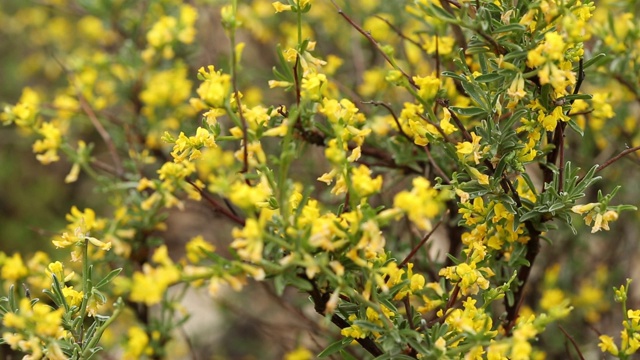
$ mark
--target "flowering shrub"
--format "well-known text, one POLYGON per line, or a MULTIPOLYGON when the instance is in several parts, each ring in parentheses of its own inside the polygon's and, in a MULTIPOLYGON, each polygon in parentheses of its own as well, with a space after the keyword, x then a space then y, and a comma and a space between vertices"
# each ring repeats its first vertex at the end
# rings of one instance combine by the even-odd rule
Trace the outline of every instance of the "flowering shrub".
POLYGON ((0 119, 31 141, 36 159, 45 166, 67 160, 69 171, 64 183, 89 182, 108 207, 71 207, 64 228, 51 237, 55 252, 2 253, 2 342, 29 359, 86 359, 100 352, 131 358, 173 358, 171 343, 191 313, 181 302, 188 289, 205 288, 213 297, 262 283, 285 303, 289 288, 305 295, 315 314, 303 314, 321 337, 288 345, 286 359, 324 358, 525 359, 595 352, 594 339, 599 338, 601 351, 622 359, 631 358, 640 346, 640 311, 629 307, 630 283, 610 291, 630 271, 578 262, 587 242, 614 241, 589 235, 612 229, 636 207, 613 202, 626 179, 601 180, 606 168, 640 149, 635 111, 640 100, 640 31, 625 3, 568 1, 359 1, 342 3, 298 0, 284 2, 150 1, 145 2, 49 0, 31 4, 11 4, 0 7, 6 35, 26 37, 27 50, 19 72, 31 81, 18 98, 5 106, 0 119), (230 232, 198 233, 182 244, 184 256, 169 250, 167 223, 198 202, 232 225, 230 232), (623 304, 623 330, 618 340, 597 330, 613 314, 609 299, 623 304))

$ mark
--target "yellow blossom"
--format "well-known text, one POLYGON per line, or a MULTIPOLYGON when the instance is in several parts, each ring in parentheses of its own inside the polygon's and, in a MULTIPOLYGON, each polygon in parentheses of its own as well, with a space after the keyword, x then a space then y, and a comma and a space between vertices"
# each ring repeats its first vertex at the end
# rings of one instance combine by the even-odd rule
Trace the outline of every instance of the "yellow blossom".
POLYGON ((138 327, 130 327, 127 334, 128 340, 124 347, 125 349, 123 356, 123 359, 130 360, 140 359, 145 355, 152 355, 152 349, 148 346, 149 342, 149 338, 146 332, 142 329, 138 327))
POLYGON ((4 279, 10 282, 10 283, 14 283, 28 275, 28 270, 24 263, 20 254, 15 252, 11 257, 5 259, 0 275, 4 279))
POLYGON ((232 235, 235 240, 231 243, 231 247, 236 249, 240 258, 257 264, 262 258, 262 252, 264 245, 262 237, 262 230, 258 222, 254 219, 247 219, 243 229, 234 228, 232 231, 232 235))
POLYGON ((207 253, 211 253, 215 251, 215 246, 212 244, 204 240, 204 239, 200 234, 190 240, 186 245, 186 255, 188 260, 192 263, 197 263, 203 259, 207 257, 207 253))
POLYGON ((361 165, 357 168, 352 169, 351 175, 351 179, 352 185, 356 193, 360 197, 367 197, 375 193, 379 192, 382 186, 382 176, 378 175, 374 180, 371 176, 371 171, 366 165, 361 165))
POLYGON ((620 353, 619 352, 618 348, 614 342, 612 337, 611 337, 607 335, 600 335, 599 338, 600 342, 598 345, 600 348, 602 352, 608 352, 613 355, 616 356, 620 353))
POLYGON ((273 1, 272 5, 274 8, 276 13, 284 12, 285 11, 289 11, 292 9, 292 5, 286 5, 278 1, 274 2, 273 1))

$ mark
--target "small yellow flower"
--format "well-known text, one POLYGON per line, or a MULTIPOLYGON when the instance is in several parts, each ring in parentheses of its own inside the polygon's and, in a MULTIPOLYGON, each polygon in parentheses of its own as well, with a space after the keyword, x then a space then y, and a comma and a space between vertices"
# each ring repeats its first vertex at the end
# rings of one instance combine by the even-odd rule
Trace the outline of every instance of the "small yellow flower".
POLYGON ((302 347, 298 347, 298 348, 286 354, 284 360, 309 360, 313 358, 313 354, 308 350, 307 349, 302 347))
POLYGON ((599 346, 602 352, 608 352, 615 356, 617 356, 619 352, 618 348, 614 342, 612 337, 611 337, 607 335, 601 335, 599 338, 600 342, 598 346, 599 346))
POLYGON ((280 2, 273 2, 272 5, 275 9, 275 12, 278 13, 286 11, 290 11, 292 8, 292 6, 290 5, 286 5, 280 2))

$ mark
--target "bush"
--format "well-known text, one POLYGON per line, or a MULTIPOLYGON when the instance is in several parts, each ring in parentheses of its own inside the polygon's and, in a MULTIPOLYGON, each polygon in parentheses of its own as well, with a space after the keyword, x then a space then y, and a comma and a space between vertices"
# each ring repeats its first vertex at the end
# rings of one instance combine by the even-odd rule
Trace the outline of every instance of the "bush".
MULTIPOLYGON (((247 291, 249 299, 238 309, 231 300, 225 306, 256 322, 269 316, 254 315, 262 300, 255 289, 263 287, 295 320, 281 334, 284 350, 261 355, 291 359, 330 358, 515 359, 597 356, 596 337, 601 351, 621 359, 631 358, 640 346, 639 310, 630 283, 637 249, 633 216, 621 212, 637 208, 612 201, 616 194, 634 204, 638 191, 621 192, 621 185, 634 184, 635 168, 620 169, 638 151, 637 108, 640 101, 640 30, 633 20, 633 3, 618 2, 484 1, 313 2, 309 0, 281 2, 196 1, 48 0, 33 4, 11 1, 0 7, 6 46, 15 55, 5 58, 6 86, 24 86, 18 99, 7 104, 0 118, 31 145, 37 161, 48 166, 67 161, 65 183, 83 184, 66 218, 67 225, 50 239, 57 250, 1 254, 2 342, 29 359, 86 359, 100 353, 127 358, 173 358, 218 346, 200 330, 198 346, 178 330, 204 313, 184 299, 195 289, 204 289, 222 304, 235 298, 224 290, 247 291), (604 334, 617 332, 623 323, 619 340, 604 334)), ((240 356, 251 339, 242 337, 226 350, 207 350, 220 358, 240 356)), ((39 207, 39 197, 27 200, 39 207)))

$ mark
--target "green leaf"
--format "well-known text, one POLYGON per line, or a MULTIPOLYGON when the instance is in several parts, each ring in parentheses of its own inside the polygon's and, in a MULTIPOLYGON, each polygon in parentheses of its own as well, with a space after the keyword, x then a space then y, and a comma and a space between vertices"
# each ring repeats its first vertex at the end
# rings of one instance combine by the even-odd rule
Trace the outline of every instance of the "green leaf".
POLYGON ((317 355, 318 358, 324 358, 333 355, 333 354, 338 352, 348 345, 352 342, 352 338, 347 338, 345 339, 341 339, 332 343, 330 345, 317 355))
POLYGON ((441 74, 442 76, 449 77, 456 80, 463 81, 467 81, 467 78, 461 75, 451 71, 443 71, 441 74))
POLYGON ((556 202, 549 206, 549 212, 554 212, 565 207, 565 204, 558 202, 556 202))
POLYGON ((465 91, 481 108, 488 112, 489 110, 485 100, 481 94, 481 90, 478 86, 471 83, 467 81, 465 81, 461 83, 465 91))
POLYGON ((375 358, 375 360, 388 360, 386 359, 392 360, 390 359, 397 360, 415 360, 415 358, 402 354, 385 354, 375 358))
POLYGON ((472 55, 486 53, 491 52, 490 48, 488 46, 484 45, 479 45, 481 46, 476 46, 468 47, 465 52, 468 55, 472 55))
POLYGON ((485 74, 479 76, 475 78, 475 81, 479 83, 487 83, 494 82, 500 80, 501 80, 505 77, 503 75, 495 72, 491 73, 485 74))
POLYGON ((526 30, 525 26, 518 23, 514 23, 512 24, 504 25, 497 28, 493 30, 494 34, 498 33, 511 32, 521 32, 526 30))
POLYGON ((444 9, 438 6, 432 5, 426 9, 429 13, 435 17, 448 22, 452 22, 456 20, 456 18, 451 14, 444 9))
POLYGON ((117 277, 122 270, 122 268, 117 268, 119 269, 114 269, 95 285, 95 288, 99 288, 106 285, 112 281, 115 277, 117 277))
POLYGON ((278 296, 282 296, 284 292, 286 285, 283 274, 278 274, 280 275, 275 276, 273 280, 276 293, 278 296))
POLYGON ((18 312, 18 305, 17 300, 15 296, 15 286, 11 285, 9 290, 8 299, 8 303, 10 308, 12 312, 18 312))
MULTIPOLYGON (((608 61, 606 54, 603 53, 599 53, 588 60, 583 62, 583 70, 587 69, 589 67, 594 66, 598 66, 605 62, 607 59, 608 61)), ((579 64, 572 68, 574 72, 579 70, 579 64)))
POLYGON ((449 109, 459 115, 465 116, 469 116, 486 115, 487 113, 484 109, 477 107, 462 107, 450 106, 449 109))
POLYGON ((594 97, 590 94, 569 94, 571 95, 567 95, 556 100, 556 102, 563 101, 570 101, 579 99, 584 100, 590 100, 594 97))
POLYGON ((365 330, 367 330, 373 332, 383 332, 384 328, 371 322, 364 320, 354 320, 353 324, 358 326, 365 330))
POLYGON ((344 350, 340 350, 340 355, 342 359, 347 360, 359 360, 344 350))
POLYGON ((572 129, 582 137, 583 135, 584 137, 584 132, 576 122, 574 119, 570 119, 568 122, 569 127, 572 129))

